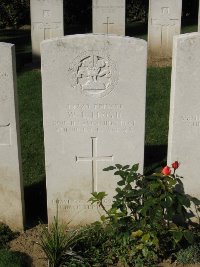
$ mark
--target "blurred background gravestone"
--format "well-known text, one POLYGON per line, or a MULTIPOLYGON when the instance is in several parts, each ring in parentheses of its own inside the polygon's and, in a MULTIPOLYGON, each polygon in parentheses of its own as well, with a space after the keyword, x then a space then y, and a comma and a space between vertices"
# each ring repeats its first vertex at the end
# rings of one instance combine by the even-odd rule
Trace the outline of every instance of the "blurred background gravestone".
POLYGON ((93 0, 93 20, 92 18, 93 26, 93 33, 100 33, 121 35, 125 35, 125 17, 126 1, 124 0, 114 0, 116 1, 110 0, 93 0))
POLYGON ((63 8, 63 0, 32 0, 30 1, 31 7, 31 32, 32 46, 32 50, 33 60, 39 60, 40 58, 40 43, 44 40, 56 37, 59 37, 64 35, 64 31, 63 8))
POLYGON ((182 0, 150 0, 149 5, 148 31, 148 56, 150 60, 166 59, 170 59, 172 56, 173 36, 179 34, 180 34, 181 26, 182 0))

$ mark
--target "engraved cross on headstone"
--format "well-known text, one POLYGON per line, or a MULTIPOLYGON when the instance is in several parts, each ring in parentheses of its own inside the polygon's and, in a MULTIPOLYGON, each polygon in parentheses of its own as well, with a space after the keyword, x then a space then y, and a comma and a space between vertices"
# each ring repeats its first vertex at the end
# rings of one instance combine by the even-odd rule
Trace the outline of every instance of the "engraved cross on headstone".
POLYGON ((165 52, 166 52, 168 48, 168 45, 171 45, 168 43, 169 31, 170 27, 171 27, 175 26, 178 21, 178 19, 172 19, 168 18, 170 19, 152 19, 151 23, 156 26, 160 26, 160 39, 161 47, 164 53, 165 52))
POLYGON ((96 192, 98 191, 97 188, 98 177, 97 174, 97 162, 100 161, 113 161, 113 155, 111 156, 97 156, 98 152, 97 151, 97 138, 95 137, 91 137, 92 141, 92 156, 90 157, 80 157, 76 156, 76 162, 92 162, 92 192, 96 192))
POLYGON ((109 22, 109 17, 107 17, 107 22, 102 24, 105 24, 107 27, 107 35, 109 32, 109 25, 114 24, 113 22, 109 22))

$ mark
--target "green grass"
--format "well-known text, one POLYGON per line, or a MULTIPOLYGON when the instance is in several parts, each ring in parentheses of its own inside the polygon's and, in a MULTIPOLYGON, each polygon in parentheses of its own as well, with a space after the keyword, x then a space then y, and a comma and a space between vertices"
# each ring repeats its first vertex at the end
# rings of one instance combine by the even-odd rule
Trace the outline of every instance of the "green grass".
POLYGON ((41 75, 39 71, 35 70, 21 73, 18 76, 18 93, 19 103, 20 125, 21 142, 22 150, 22 160, 24 181, 26 186, 36 183, 44 179, 45 175, 44 166, 44 155, 43 134, 42 109, 41 82, 41 75))
POLYGON ((171 67, 166 68, 149 68, 147 75, 147 87, 146 110, 146 142, 145 140, 146 145, 167 145, 168 131, 169 109, 170 86, 171 84, 171 67))
POLYGON ((6 267, 4 266, 13 267, 25 267, 27 266, 24 259, 22 254, 18 252, 13 252, 5 249, 1 249, 3 250, 0 250, 0 267, 6 267))

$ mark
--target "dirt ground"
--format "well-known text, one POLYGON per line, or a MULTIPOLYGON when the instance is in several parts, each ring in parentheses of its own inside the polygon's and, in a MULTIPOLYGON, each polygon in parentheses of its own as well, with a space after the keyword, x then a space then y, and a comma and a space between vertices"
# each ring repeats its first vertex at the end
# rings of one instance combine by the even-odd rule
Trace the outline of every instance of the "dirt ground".
POLYGON ((27 230, 23 233, 20 234, 16 239, 12 240, 9 244, 11 250, 14 251, 21 252, 24 256, 25 262, 26 260, 27 267, 47 267, 48 265, 47 260, 44 253, 41 248, 38 244, 40 242, 40 238, 42 231, 42 229, 47 226, 45 225, 39 225, 31 229, 27 230))
MULTIPOLYGON (((16 251, 22 253, 24 256, 25 261, 26 259, 26 266, 29 267, 47 267, 48 263, 44 253, 41 248, 38 244, 40 242, 40 238, 42 231, 42 229, 47 226, 45 225, 39 225, 31 229, 27 230, 23 233, 22 233, 14 240, 10 242, 10 248, 12 251, 16 251)), ((200 264, 183 265, 179 265, 175 263, 171 264, 167 262, 163 263, 158 265, 160 266, 157 267, 200 267, 200 264)), ((152 266, 148 266, 146 267, 150 267, 152 266)))

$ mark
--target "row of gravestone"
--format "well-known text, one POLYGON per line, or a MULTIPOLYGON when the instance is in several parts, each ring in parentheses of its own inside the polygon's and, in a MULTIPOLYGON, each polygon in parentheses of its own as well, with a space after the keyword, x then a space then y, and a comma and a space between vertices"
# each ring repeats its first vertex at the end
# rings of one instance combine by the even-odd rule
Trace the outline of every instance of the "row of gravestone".
MULTIPOLYGON (((117 180, 111 172, 102 172, 103 168, 117 163, 124 164, 140 163, 140 173, 143 169, 145 121, 145 107, 147 43, 143 40, 127 37, 88 34, 90 35, 75 35, 44 41, 41 46, 42 64, 42 90, 45 154, 47 201, 49 222, 51 222, 56 213, 57 204, 59 209, 59 218, 66 222, 72 221, 74 225, 89 223, 99 217, 100 208, 88 202, 91 192, 100 191, 106 191, 108 196, 104 204, 110 206, 117 180)), ((200 33, 177 35, 174 40, 170 118, 168 158, 169 163, 175 160, 182 162, 179 173, 185 177, 184 182, 186 191, 199 198, 200 181, 198 173, 198 169, 200 158, 200 117, 199 92, 200 80, 200 33)), ((18 121, 14 46, 10 44, 0 43, 0 56, 1 60, 0 71, 0 219, 14 229, 23 229, 24 219, 23 184, 21 171, 19 126, 18 121)))
MULTIPOLYGON (((148 35, 149 57, 150 59, 159 58, 171 58, 172 52, 172 43, 174 35, 180 34, 181 20, 182 0, 149 0, 149 12, 148 35)), ((40 45, 41 41, 55 37, 60 37, 64 35, 63 16, 63 0, 31 0, 32 48, 34 60, 40 57, 40 45)), ((93 33, 110 34, 114 34, 124 36, 125 34, 125 0, 93 0, 93 33)))

